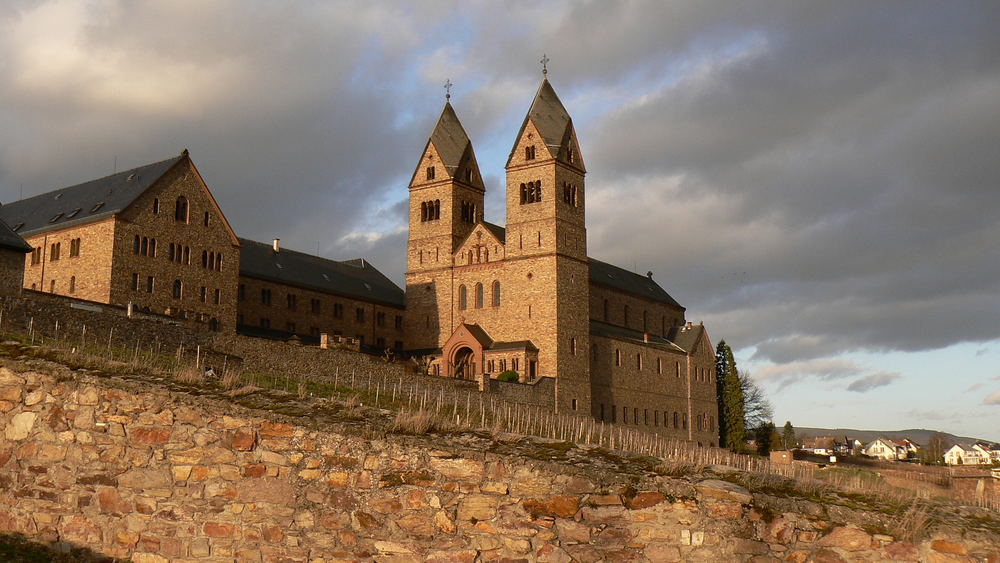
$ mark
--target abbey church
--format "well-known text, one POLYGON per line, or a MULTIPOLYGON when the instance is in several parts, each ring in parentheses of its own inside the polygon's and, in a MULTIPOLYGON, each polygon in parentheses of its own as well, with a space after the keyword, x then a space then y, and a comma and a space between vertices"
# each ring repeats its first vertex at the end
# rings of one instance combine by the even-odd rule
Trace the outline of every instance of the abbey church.
POLYGON ((514 140, 506 165, 506 226, 484 221, 484 185, 472 144, 450 102, 446 103, 411 178, 405 304, 405 329, 408 350, 430 356, 429 372, 443 377, 496 379, 500 373, 514 372, 521 384, 552 387, 555 410, 590 415, 605 422, 641 426, 648 430, 709 445, 717 442, 714 350, 704 327, 685 322, 685 310, 649 274, 645 276, 587 257, 585 165, 572 120, 547 78, 543 79, 514 140))

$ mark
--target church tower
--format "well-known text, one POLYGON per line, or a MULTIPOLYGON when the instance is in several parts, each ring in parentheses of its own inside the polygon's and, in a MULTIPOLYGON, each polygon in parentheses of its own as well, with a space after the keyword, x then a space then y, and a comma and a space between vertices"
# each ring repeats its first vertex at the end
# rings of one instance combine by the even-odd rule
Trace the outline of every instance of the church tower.
POLYGON ((590 413, 589 353, 589 291, 585 220, 585 167, 571 118, 547 79, 544 77, 517 135, 506 165, 506 256, 522 288, 524 311, 519 311, 518 320, 539 348, 539 374, 556 377, 556 405, 560 412, 590 413))
POLYGON ((440 327, 448 325, 443 316, 447 313, 441 305, 451 300, 450 289, 437 278, 451 269, 453 253, 458 244, 467 237, 483 214, 484 186, 471 142, 450 103, 446 103, 410 180, 409 233, 407 258, 406 327, 408 347, 417 349, 438 347, 440 327))

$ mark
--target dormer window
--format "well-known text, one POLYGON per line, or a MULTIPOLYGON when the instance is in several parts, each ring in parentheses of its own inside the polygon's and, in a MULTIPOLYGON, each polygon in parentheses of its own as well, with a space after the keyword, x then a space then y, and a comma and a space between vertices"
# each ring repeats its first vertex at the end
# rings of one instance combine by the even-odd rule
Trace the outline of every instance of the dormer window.
POLYGON ((62 218, 64 214, 62 212, 58 213, 49 220, 49 223, 53 223, 57 221, 62 218))
POLYGON ((435 178, 435 167, 431 166, 426 168, 426 180, 434 180, 435 178))
POLYGON ((104 205, 104 202, 98 202, 91 208, 90 213, 94 213, 101 209, 104 205))
POLYGON ((536 150, 536 146, 525 146, 525 160, 531 160, 535 159, 536 150))
POLYGON ((68 214, 65 216, 68 218, 72 218, 76 216, 81 210, 81 208, 76 208, 68 214))

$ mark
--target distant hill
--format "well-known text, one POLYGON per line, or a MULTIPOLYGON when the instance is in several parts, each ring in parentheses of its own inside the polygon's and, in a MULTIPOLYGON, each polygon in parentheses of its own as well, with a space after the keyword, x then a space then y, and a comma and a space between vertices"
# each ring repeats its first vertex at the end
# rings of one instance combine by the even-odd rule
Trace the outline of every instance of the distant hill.
MULTIPOLYGON (((844 436, 867 443, 881 437, 893 439, 907 438, 920 445, 927 444, 931 436, 939 431, 926 429, 884 430, 862 430, 842 428, 833 429, 806 427, 795 427, 796 436, 800 439, 805 437, 828 436, 844 436)), ((979 438, 956 436, 947 432, 942 432, 949 444, 962 443, 970 443, 978 441, 991 442, 993 441, 979 438)))

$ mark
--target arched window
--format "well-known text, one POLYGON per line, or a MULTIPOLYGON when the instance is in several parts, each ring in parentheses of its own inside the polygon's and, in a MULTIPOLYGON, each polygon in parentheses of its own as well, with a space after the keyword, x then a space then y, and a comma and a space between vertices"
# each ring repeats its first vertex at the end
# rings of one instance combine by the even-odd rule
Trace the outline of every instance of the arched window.
POLYGON ((146 237, 142 237, 141 240, 140 250, 140 254, 144 255, 148 255, 148 238, 146 237))
POLYGON ((173 298, 178 299, 182 298, 182 282, 179 280, 174 280, 172 288, 172 294, 173 298))
POLYGON ((222 261, 222 257, 221 253, 216 255, 215 266, 215 270, 221 272, 222 261))
POLYGON ((521 185, 520 183, 520 203, 523 204, 527 203, 527 192, 526 185, 522 183, 521 185))
POLYGON ((542 201, 542 191, 541 182, 540 180, 535 182, 535 197, 534 201, 538 202, 542 201))
POLYGON ((208 257, 208 253, 207 251, 203 251, 202 256, 202 267, 207 269, 208 267, 209 269, 208 257))
POLYGON ((468 252, 468 264, 472 264, 473 262, 474 254, 472 250, 470 249, 468 252))
POLYGON ((494 280, 492 290, 492 307, 500 307, 500 282, 494 280))
POLYGON ((75 293, 76 287, 76 278, 75 276, 71 276, 69 286, 69 293, 75 293))
POLYGON ((149 256, 154 257, 156 256, 156 242, 157 242, 155 238, 150 238, 149 243, 149 256))
POLYGON ((424 222, 428 220, 428 209, 427 202, 422 202, 421 205, 421 221, 424 222))
POLYGON ((169 248, 168 260, 173 261, 175 260, 175 247, 174 243, 170 243, 169 248))
MULTIPOLYGON (((459 288, 458 306, 459 310, 465 310, 467 307, 467 291, 466 286, 462 285, 459 288)), ((471 261, 471 255, 470 258, 471 261)))
POLYGON ((621 366, 621 353, 620 349, 616 348, 614 353, 615 365, 616 366, 621 366))
POLYGON ((675 429, 679 427, 679 414, 676 410, 673 413, 673 428, 676 428, 675 429))
POLYGON ((152 204, 152 213, 154 214, 158 214, 159 212, 159 202, 158 198, 154 198, 152 204))
POLYGON ((482 308, 484 303, 484 289, 482 283, 477 283, 475 287, 475 308, 482 308))
POLYGON ((141 237, 137 234, 134 239, 134 245, 133 250, 134 254, 140 254, 140 243, 141 237))
POLYGON ((434 205, 434 219, 439 221, 440 217, 440 200, 435 200, 434 205))
POLYGON ((175 206, 175 220, 181 222, 187 223, 189 214, 188 211, 188 201, 186 197, 182 195, 177 198, 175 206))
POLYGON ((526 146, 525 149, 525 159, 528 160, 533 160, 535 157, 535 147, 533 146, 526 146))

